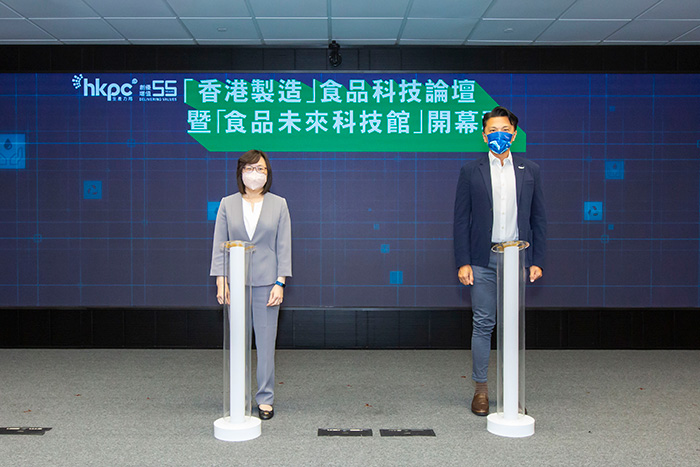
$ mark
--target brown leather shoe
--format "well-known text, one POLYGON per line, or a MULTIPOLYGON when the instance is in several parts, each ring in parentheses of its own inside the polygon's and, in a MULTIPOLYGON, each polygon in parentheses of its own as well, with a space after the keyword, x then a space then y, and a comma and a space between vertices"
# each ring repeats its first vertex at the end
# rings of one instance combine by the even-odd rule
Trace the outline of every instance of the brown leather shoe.
POLYGON ((489 413, 489 404, 488 395, 483 393, 476 393, 472 401, 471 409, 474 414, 478 416, 487 416, 489 413))

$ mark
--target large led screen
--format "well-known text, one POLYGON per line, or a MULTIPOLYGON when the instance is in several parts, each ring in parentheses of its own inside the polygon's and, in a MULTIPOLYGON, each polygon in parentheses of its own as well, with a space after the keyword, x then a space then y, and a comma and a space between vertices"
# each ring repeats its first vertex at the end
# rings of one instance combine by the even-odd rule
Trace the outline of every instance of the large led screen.
POLYGON ((214 221, 220 199, 236 190, 235 169, 238 156, 252 147, 269 152, 274 176, 272 192, 287 198, 292 221, 293 271, 285 297, 286 306, 323 307, 468 307, 469 291, 458 283, 453 255, 452 226, 455 189, 461 165, 487 153, 481 137, 481 114, 499 104, 511 109, 520 117, 519 136, 513 150, 540 164, 549 222, 548 255, 543 278, 528 288, 528 307, 699 307, 700 117, 700 75, 561 74, 296 73, 96 74, 78 72, 69 74, 0 74, 0 306, 210 306, 216 304, 214 280, 208 276, 214 221))

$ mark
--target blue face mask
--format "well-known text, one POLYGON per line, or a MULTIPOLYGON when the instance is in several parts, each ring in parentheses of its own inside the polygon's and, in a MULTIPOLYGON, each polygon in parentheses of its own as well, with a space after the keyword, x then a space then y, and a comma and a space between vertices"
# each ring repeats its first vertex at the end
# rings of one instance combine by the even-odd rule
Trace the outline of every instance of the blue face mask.
POLYGON ((506 132, 494 132, 487 135, 489 149, 494 153, 499 155, 504 153, 511 147, 511 143, 513 134, 506 132))

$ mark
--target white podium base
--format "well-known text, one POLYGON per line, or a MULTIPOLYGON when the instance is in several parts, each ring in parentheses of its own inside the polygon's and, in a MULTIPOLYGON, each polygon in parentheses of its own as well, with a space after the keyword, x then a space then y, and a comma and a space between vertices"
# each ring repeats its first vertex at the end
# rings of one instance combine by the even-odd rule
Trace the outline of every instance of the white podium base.
POLYGON ((226 417, 218 419, 214 422, 214 432, 215 438, 224 441, 245 441, 255 439, 261 435, 261 421, 258 417, 245 417, 244 423, 233 424, 229 423, 230 417, 226 417))
POLYGON ((487 416, 487 430, 491 433, 500 436, 514 438, 528 437, 534 434, 535 419, 530 416, 526 415, 518 415, 518 418, 514 420, 508 420, 503 417, 503 414, 497 413, 493 413, 487 416))

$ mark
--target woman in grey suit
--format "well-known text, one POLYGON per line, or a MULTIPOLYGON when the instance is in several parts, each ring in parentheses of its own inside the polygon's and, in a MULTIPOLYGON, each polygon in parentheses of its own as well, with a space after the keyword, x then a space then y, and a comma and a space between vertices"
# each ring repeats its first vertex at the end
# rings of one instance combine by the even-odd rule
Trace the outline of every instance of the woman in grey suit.
POLYGON ((224 241, 245 240, 255 243, 255 250, 251 257, 252 312, 257 354, 257 374, 258 390, 256 397, 260 418, 266 421, 274 416, 274 357, 279 308, 282 302, 286 278, 291 276, 291 224, 286 200, 269 192, 272 181, 272 172, 268 156, 260 150, 250 150, 239 157, 236 174, 239 193, 222 198, 215 223, 211 269, 210 276, 216 276, 217 299, 220 304, 229 301, 229 291, 224 279, 223 253, 219 247, 224 241))

